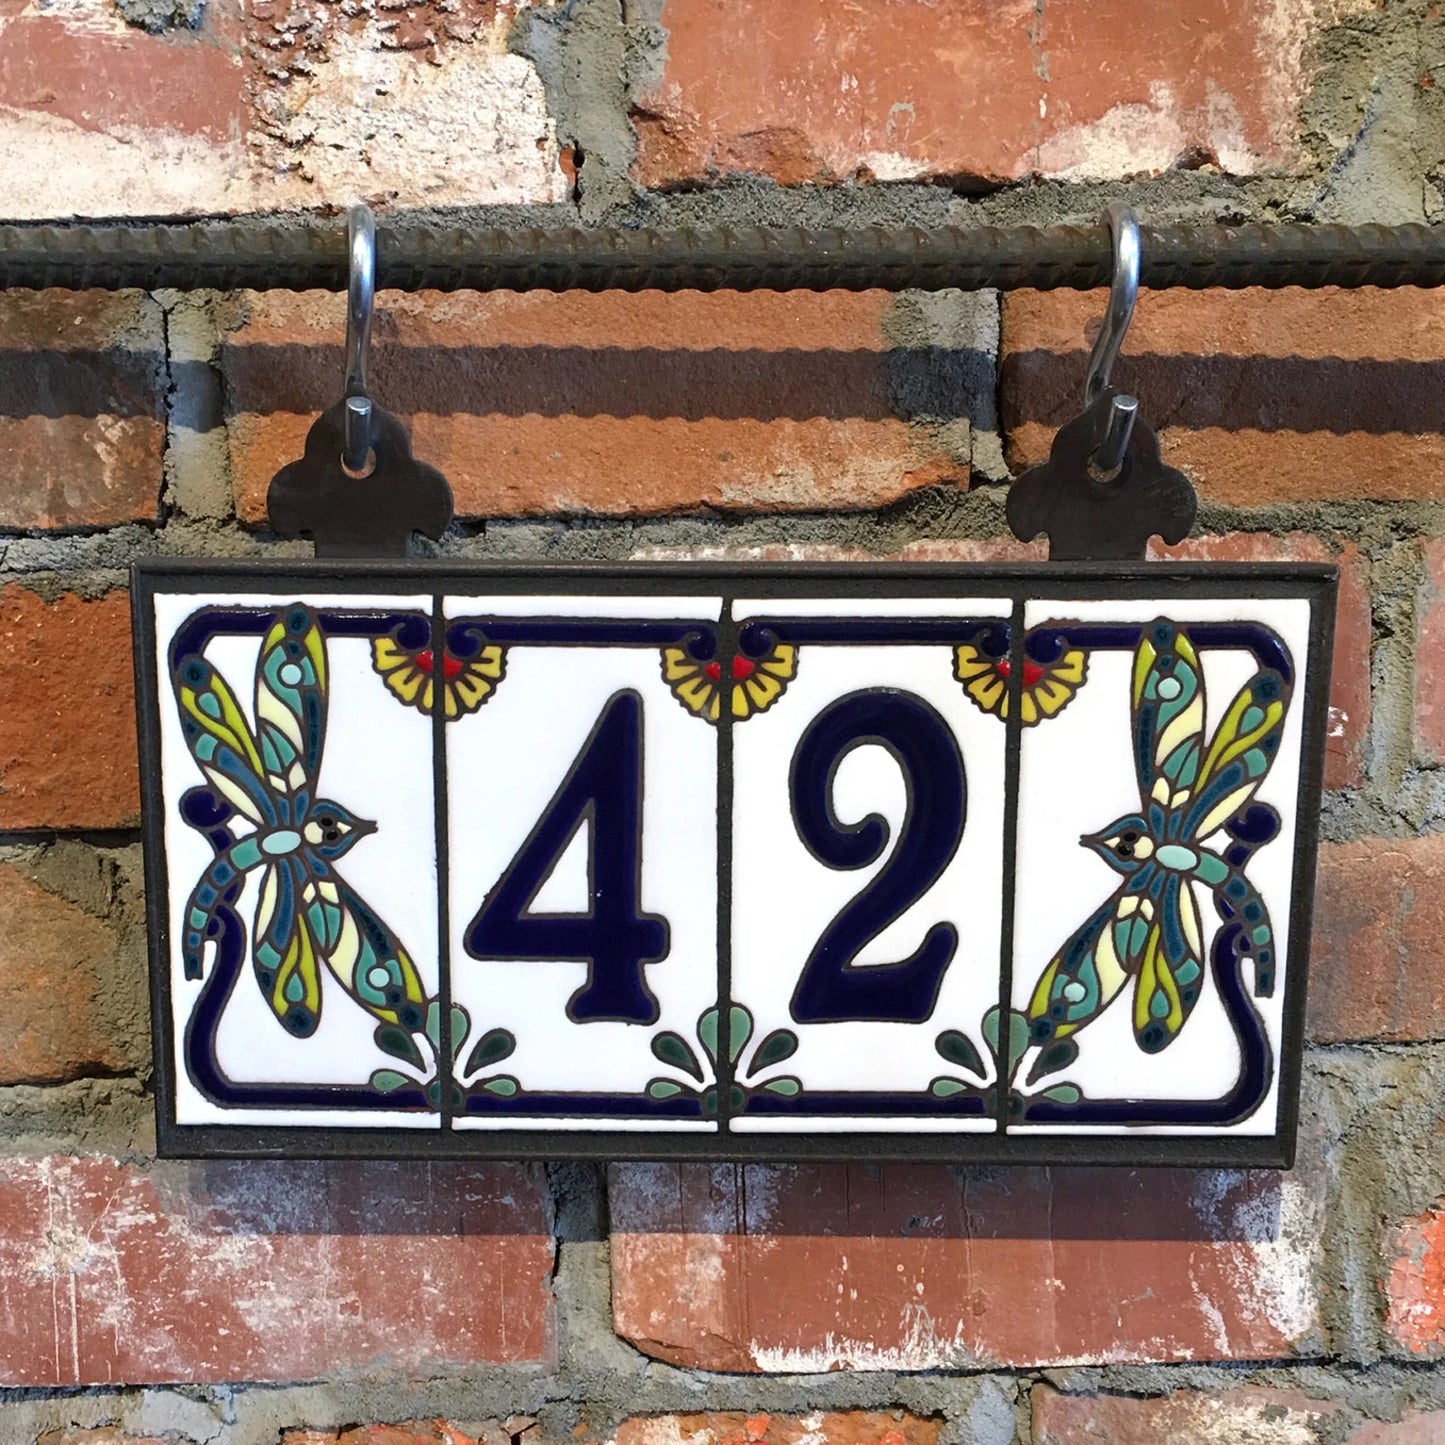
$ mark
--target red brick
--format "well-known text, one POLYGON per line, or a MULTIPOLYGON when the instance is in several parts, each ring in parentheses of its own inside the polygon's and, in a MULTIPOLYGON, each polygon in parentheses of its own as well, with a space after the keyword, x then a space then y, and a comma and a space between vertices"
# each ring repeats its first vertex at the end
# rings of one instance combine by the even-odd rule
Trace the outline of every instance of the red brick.
POLYGON ((1300 59, 1309 28, 1300 13, 1256 0, 1203 0, 1184 9, 1123 0, 1078 9, 986 0, 794 0, 784 7, 767 0, 669 0, 662 13, 669 40, 662 79, 633 111, 640 145, 634 175, 646 185, 665 185, 751 171, 784 183, 844 179, 1011 178, 1031 174, 1108 178, 1160 171, 1205 160, 1237 175, 1291 165, 1297 157, 1291 131, 1302 84, 1300 59))
POLYGON ((632 560, 683 562, 870 562, 885 561, 970 563, 1044 560, 1047 549, 1046 541, 1024 544, 1010 538, 921 540, 906 544, 899 552, 880 556, 861 548, 822 543, 775 543, 751 545, 713 545, 639 548, 632 555, 632 560))
POLYGON ((1308 1021, 1309 1036, 1321 1043, 1361 1040, 1418 1041, 1445 1037, 1445 834, 1401 839, 1371 838, 1321 846, 1316 888, 1314 933, 1310 967, 1308 1021))
MULTIPOLYGON (((1140 397, 1142 413, 1159 432, 1165 460, 1189 473, 1205 499, 1240 507, 1286 501, 1411 500, 1445 498, 1445 437, 1432 420, 1438 415, 1438 369, 1445 352, 1445 296, 1429 289, 1144 291, 1112 382, 1140 397)), ((1080 409, 1088 351, 1105 310, 1103 293, 1019 291, 1004 299, 1001 350, 1002 413, 1010 462, 1017 470, 1046 458, 1055 429, 1080 409)))
POLYGON ((413 1421, 394 1424, 368 1424, 334 1430, 308 1429, 289 1431, 282 1435, 280 1445, 511 1445, 512 1437, 498 1421, 477 1434, 469 1433, 439 1418, 431 1421, 413 1421))
POLYGON ((1329 720, 1327 726, 1324 780, 1326 788, 1358 787, 1363 781, 1363 753, 1368 736, 1370 716, 1370 657, 1372 630, 1369 563, 1355 542, 1331 539, 1330 544, 1308 534, 1235 533, 1187 540, 1176 546, 1151 545, 1151 555, 1173 559, 1227 562, 1335 562, 1341 569, 1332 658, 1329 720))
POLYGON ((152 37, 130 28, 107 32, 97 25, 77 25, 70 17, 29 14, 8 20, 0 56, 0 105, 61 121, 81 130, 108 133, 120 128, 141 127, 222 141, 233 138, 243 125, 243 73, 221 48, 190 32, 152 37))
POLYGON ((1420 756, 1427 761, 1437 763, 1445 761, 1445 539, 1435 538, 1422 543, 1423 577, 1417 612, 1414 709, 1416 745, 1420 756))
POLYGON ((107 965, 113 969, 118 942, 114 929, 26 878, 10 865, 0 865, 0 989, 8 1003, 0 1018, 0 1083, 54 1083, 88 1074, 118 1072, 131 1062, 120 1044, 108 1036, 104 1024, 108 1011, 105 997, 107 965))
POLYGON ((1393 1340, 1411 1355, 1435 1359, 1445 1356, 1445 1199, 1420 1215, 1406 1221, 1399 1228, 1388 1253, 1387 1306, 1386 1327, 1393 1340))
MULTIPOLYGON (((537 294, 385 295, 379 298, 372 385, 377 401, 408 420, 418 455, 447 473, 463 516, 640 515, 703 510, 876 508, 914 489, 965 474, 927 434, 890 410, 885 293, 537 294)), ((279 466, 299 455, 311 420, 339 396, 344 309, 334 296, 272 294, 250 298, 248 321, 227 339, 222 357, 233 412, 228 428, 238 513, 247 523, 264 520, 268 483, 279 466)))
POLYGON ((0 1163, 0 1384, 22 1386, 300 1380, 393 1371, 430 1374, 476 1363, 551 1360, 553 1346, 548 1278, 553 1259, 546 1207, 531 1173, 510 1165, 287 1163, 266 1161, 137 1167, 102 1158, 49 1157, 0 1163))
POLYGON ((1343 1445, 1439 1445, 1445 1438, 1445 1411, 1436 1410, 1425 1412, 1409 1412, 1396 1422, 1369 1421, 1361 1425, 1347 1437, 1343 1445))
POLYGON ((0 828, 110 828, 134 825, 139 809, 129 596, 116 590, 92 602, 64 592, 51 604, 16 583, 0 588, 0 828))
POLYGON ((804 1416, 738 1412, 637 1417, 624 1421, 615 1432, 614 1445, 937 1445, 942 1421, 901 1412, 859 1412, 820 1412, 804 1416))
POLYGON ((35 1445, 176 1445, 173 1437, 170 1441, 157 1436, 136 1436, 123 1432, 116 1427, 104 1426, 87 1429, 48 1431, 38 1437, 35 1445))
MULTIPOLYGON (((0 527, 19 529, 95 528, 157 518, 164 433, 164 351, 159 307, 139 292, 0 292, 0 332, 6 348, 0 354, 0 455, 5 455, 5 485, 0 490, 0 527)), ((12 22, 7 25, 5 53, 9 45, 12 22)))
POLYGON ((712 1370, 802 1373, 844 1368, 923 1369, 1113 1362, 1287 1357, 1318 1326, 1311 1268, 1316 1246, 1313 1199, 1301 1177, 1261 1172, 1227 1175, 1177 1170, 1015 1169, 958 1178, 945 1168, 922 1166, 806 1166, 794 1167, 616 1166, 611 1177, 613 1304, 615 1329, 645 1353, 674 1364, 712 1370))
POLYGON ((1338 1440, 1337 1422, 1349 1417, 1337 1402, 1311 1399, 1296 1391, 1243 1388, 1212 1395, 1182 1390, 1161 1398, 1061 1394, 1045 1385, 1036 1385, 1031 1394, 1033 1445, 1083 1445, 1087 1442, 1105 1442, 1109 1445, 1296 1445, 1326 1437, 1338 1440))
POLYGON ((1436 1445, 1445 1440, 1445 1410, 1426 1410, 1421 1413, 1411 1412, 1398 1420, 1369 1420, 1345 1439, 1344 1445, 1436 1445))

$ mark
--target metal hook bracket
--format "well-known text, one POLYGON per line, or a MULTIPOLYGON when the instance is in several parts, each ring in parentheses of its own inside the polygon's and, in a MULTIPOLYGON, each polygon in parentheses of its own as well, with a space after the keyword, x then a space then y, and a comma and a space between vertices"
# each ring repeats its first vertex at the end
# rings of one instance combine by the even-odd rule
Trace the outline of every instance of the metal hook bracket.
POLYGON ((1192 526, 1198 505, 1192 485, 1182 473, 1163 464, 1155 434, 1139 414, 1138 400, 1112 390, 1109 377, 1133 316, 1140 274, 1140 239, 1137 219, 1131 207, 1115 202, 1105 213, 1113 246, 1108 313, 1090 354, 1084 389, 1085 410, 1057 432, 1047 463, 1031 469, 1012 484, 1006 508, 1010 527, 1022 542, 1046 532, 1052 560, 1131 560, 1143 557, 1150 537, 1158 533, 1168 542, 1181 541, 1192 526))
POLYGON ((370 460, 373 406, 368 393, 367 369, 374 308, 376 263, 376 237, 374 216, 368 205, 358 204, 351 208, 348 217, 348 248, 349 266, 345 385, 344 436, 342 454, 343 466, 353 474, 364 474, 370 460))
MULTIPOLYGON (((1137 298, 1140 268, 1140 243, 1138 221, 1132 208, 1122 203, 1112 203, 1105 214, 1112 237, 1112 261, 1110 295, 1105 319, 1090 355, 1084 389, 1084 408, 1090 408, 1109 387, 1111 371, 1132 320, 1137 298)), ((1130 395, 1115 395, 1110 404, 1103 437, 1093 460, 1100 473, 1115 473, 1122 463, 1138 413, 1138 400, 1130 395)))
POLYGON ((345 391, 342 400, 319 417, 309 430, 303 456, 279 470, 267 493, 272 526, 281 537, 312 536, 319 557, 406 557, 415 532, 438 540, 451 522, 453 503, 450 488, 441 472, 413 458, 409 434, 399 419, 374 404, 369 394, 367 372, 375 297, 377 240, 374 216, 366 205, 355 205, 348 214, 348 302, 345 353, 345 391))

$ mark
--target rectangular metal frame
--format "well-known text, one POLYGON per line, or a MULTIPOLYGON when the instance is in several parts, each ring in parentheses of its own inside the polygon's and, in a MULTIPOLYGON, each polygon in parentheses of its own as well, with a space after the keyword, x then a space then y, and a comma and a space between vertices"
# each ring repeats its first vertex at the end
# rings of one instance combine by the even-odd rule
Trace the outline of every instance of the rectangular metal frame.
MULTIPOLYGON (((1294 1158, 1337 569, 1320 564, 1094 563, 1042 564, 454 564, 443 562, 242 562, 147 560, 131 569, 144 834, 158 1149, 162 1157, 453 1158, 758 1161, 881 1160, 1145 1166, 1291 1167, 1294 1158), (1279 1129, 1269 1136, 1030 1135, 1002 1133, 732 1133, 684 1134, 546 1130, 479 1131, 176 1124, 170 979, 169 909, 160 770, 160 708, 171 701, 157 696, 154 598, 160 594, 225 591, 295 591, 298 596, 397 592, 529 594, 738 595, 936 598, 987 592, 1013 598, 1015 617, 1028 599, 1104 600, 1238 599, 1247 589, 1249 597, 1304 597, 1310 605, 1310 664, 1304 689, 1302 752, 1279 1076, 1279 1129)), ((1014 817, 1021 728, 1016 705, 1008 722, 1006 819, 1014 817)), ((731 784, 726 708, 720 737, 720 829, 731 784)), ((727 916, 726 851, 718 887, 720 912, 727 916)), ((1014 896, 1014 859, 1005 858, 1004 897, 1014 896)), ((718 960, 723 989, 728 985, 729 960, 718 960)))

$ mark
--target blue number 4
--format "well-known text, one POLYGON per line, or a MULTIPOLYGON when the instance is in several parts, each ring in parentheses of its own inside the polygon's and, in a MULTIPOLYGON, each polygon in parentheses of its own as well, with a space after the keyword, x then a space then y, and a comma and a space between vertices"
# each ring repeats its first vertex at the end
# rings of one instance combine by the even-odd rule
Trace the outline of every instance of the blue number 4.
POLYGON ((568 1016, 578 1022, 605 1020, 649 1024, 659 1020, 658 1002, 645 983, 643 968, 666 957, 670 946, 668 921, 640 910, 643 797, 642 699, 634 690, 623 690, 608 699, 588 739, 537 824, 464 933, 467 954, 480 959, 569 960, 587 964, 586 982, 569 999, 568 1016), (536 914, 529 907, 580 829, 589 828, 588 911, 584 914, 536 914))

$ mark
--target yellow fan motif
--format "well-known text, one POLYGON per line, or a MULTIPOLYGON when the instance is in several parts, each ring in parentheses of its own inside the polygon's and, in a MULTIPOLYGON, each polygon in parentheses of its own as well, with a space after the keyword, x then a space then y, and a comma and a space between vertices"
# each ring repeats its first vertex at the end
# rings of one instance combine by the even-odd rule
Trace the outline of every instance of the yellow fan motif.
MULTIPOLYGON (((449 651, 444 652, 441 664, 441 692, 444 717, 449 721, 478 710, 495 690, 505 675, 506 660, 504 647, 488 644, 473 658, 458 658, 449 651)), ((428 715, 433 711, 437 689, 437 668, 433 651, 430 647, 414 650, 403 647, 392 637, 374 638, 372 645, 373 667, 399 701, 428 715)))
MULTIPOLYGON (((1025 657, 1020 709, 1022 724, 1028 727, 1055 715, 1066 706, 1086 680, 1088 655, 1082 648, 1064 650, 1056 661, 1044 665, 1025 657)), ((1009 711, 1008 683, 1011 672, 1010 657, 991 657, 974 644, 962 644, 955 649, 955 675, 973 702, 985 712, 1007 719, 1009 711)))
MULTIPOLYGON (((728 689, 731 716, 736 721, 742 721, 771 707, 780 697, 796 674, 798 649, 793 645, 778 644, 764 657, 756 660, 735 653, 730 664, 731 685, 728 689)), ((722 679, 723 663, 717 659, 700 662, 682 647, 667 647, 662 650, 662 676, 679 702, 692 713, 715 725, 720 719, 724 686, 722 679)))

